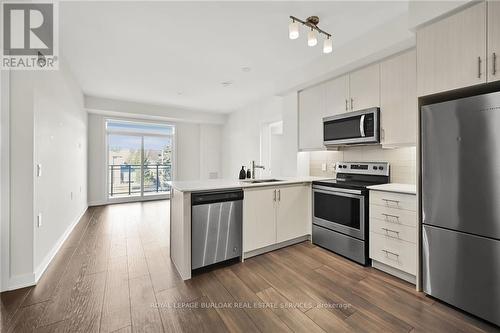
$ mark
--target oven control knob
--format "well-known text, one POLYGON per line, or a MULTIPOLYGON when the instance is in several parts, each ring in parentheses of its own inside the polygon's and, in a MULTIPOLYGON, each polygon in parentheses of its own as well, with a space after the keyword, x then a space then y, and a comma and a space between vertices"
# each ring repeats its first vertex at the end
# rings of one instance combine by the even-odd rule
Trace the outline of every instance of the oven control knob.
POLYGON ((377 166, 373 166, 373 169, 376 170, 377 170, 377 166))
POLYGON ((379 170, 383 170, 385 168, 383 166, 379 166, 378 168, 379 170))

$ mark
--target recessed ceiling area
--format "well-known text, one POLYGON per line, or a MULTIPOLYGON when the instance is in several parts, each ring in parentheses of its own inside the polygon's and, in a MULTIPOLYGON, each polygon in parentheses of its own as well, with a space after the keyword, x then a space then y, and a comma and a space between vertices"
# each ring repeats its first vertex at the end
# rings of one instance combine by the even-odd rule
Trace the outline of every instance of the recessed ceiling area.
POLYGON ((61 53, 75 75, 85 94, 116 99, 173 106, 211 112, 230 112, 260 98, 274 94, 275 82, 284 75, 324 57, 334 57, 337 50, 350 41, 363 35, 381 24, 408 11, 408 2, 402 1, 257 2, 60 2, 60 43, 61 53), (289 15, 305 18, 312 15, 320 16, 319 27, 333 34, 333 54, 322 54, 322 38, 316 47, 307 47, 307 31, 302 28, 300 37, 296 41, 288 38, 289 15))

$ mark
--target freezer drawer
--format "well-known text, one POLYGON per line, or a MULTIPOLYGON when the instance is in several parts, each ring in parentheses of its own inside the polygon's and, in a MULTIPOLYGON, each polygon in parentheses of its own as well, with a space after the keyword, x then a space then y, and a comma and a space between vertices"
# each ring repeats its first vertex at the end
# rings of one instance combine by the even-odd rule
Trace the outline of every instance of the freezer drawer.
MULTIPOLYGON (((191 245, 192 251, 191 255, 192 269, 196 269, 202 267, 233 258, 240 257, 242 252, 242 200, 235 201, 215 202, 208 204, 192 205, 192 212, 191 245)), ((218 197, 217 200, 222 200, 218 197)), ((205 198, 208 202, 210 200, 205 198)))
POLYGON ((424 292, 484 319, 494 323, 500 326, 500 241, 430 226, 424 224, 423 229, 422 251, 423 281, 424 292))

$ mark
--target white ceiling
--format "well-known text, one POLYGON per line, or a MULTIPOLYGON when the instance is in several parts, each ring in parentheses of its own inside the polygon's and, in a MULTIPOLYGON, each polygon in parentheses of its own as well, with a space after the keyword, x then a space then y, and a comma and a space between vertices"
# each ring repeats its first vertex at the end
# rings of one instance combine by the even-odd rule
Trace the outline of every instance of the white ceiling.
POLYGON ((275 82, 286 74, 326 57, 335 57, 335 52, 343 45, 366 34, 381 24, 408 11, 408 3, 404 1, 379 2, 375 1, 279 2, 60 2, 60 45, 61 53, 71 67, 85 94, 132 101, 179 106, 198 110, 216 112, 230 112, 258 99, 275 93, 275 82), (323 55, 321 43, 312 49, 308 47, 305 39, 306 31, 302 29, 298 40, 288 40, 289 15, 305 18, 311 15, 319 15, 320 27, 334 35, 334 54, 323 55), (225 88, 220 84, 225 81, 232 81, 231 85, 225 88), (241 67, 250 67, 251 71, 243 72, 241 67))

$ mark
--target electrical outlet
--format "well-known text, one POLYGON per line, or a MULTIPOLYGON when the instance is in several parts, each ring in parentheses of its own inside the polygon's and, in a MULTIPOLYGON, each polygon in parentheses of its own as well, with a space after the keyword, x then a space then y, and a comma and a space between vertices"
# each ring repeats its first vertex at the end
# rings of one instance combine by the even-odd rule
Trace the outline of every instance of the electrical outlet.
POLYGON ((42 225, 42 215, 40 212, 37 216, 37 226, 39 229, 42 225))
POLYGON ((327 164, 326 163, 322 163, 321 166, 322 171, 327 171, 327 164))
POLYGON ((74 197, 72 190, 70 193, 70 199, 73 200, 73 195, 74 197))
POLYGON ((42 166, 41 164, 37 164, 36 169, 36 171, 37 177, 41 177, 42 173, 42 166))

